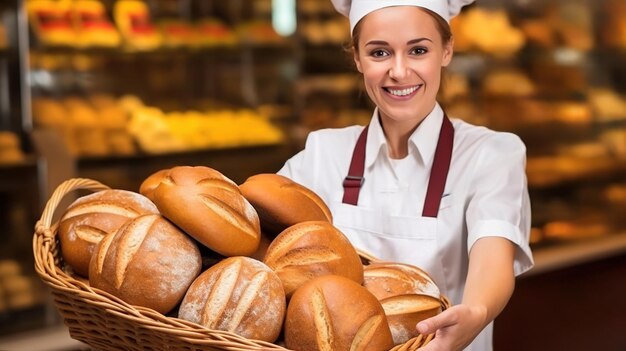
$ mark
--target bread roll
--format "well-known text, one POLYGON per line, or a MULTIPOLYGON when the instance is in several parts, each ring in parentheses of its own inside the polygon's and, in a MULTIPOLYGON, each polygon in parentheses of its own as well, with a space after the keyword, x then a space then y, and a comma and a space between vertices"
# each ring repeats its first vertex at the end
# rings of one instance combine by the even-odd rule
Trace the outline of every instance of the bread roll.
POLYGON ((390 297, 382 300, 381 303, 386 315, 393 338, 394 344, 399 344, 407 342, 410 339, 419 335, 416 328, 417 323, 428 318, 436 316, 442 311, 441 301, 431 296, 420 294, 408 294, 390 297))
POLYGON ((153 201, 162 214, 204 245, 213 250, 225 256, 250 255, 257 250, 260 240, 260 227, 258 215, 253 207, 242 195, 236 184, 219 172, 210 168, 200 166, 194 167, 180 166, 172 168, 168 174, 155 189, 153 195, 153 201))
POLYGON ((180 302, 188 288, 200 272, 201 266, 200 252, 193 240, 162 216, 152 214, 140 216, 128 222, 115 233, 108 235, 99 244, 90 262, 89 279, 90 285, 115 295, 130 304, 151 308, 158 312, 165 314, 170 311, 180 302))
POLYGON ((302 351, 314 350, 335 351, 342 351, 389 350, 393 345, 392 338, 384 312, 381 305, 375 297, 365 288, 351 280, 340 276, 328 275, 311 280, 296 291, 290 301, 287 311, 285 322, 285 343, 287 348, 302 351))
POLYGON ((441 312, 440 290, 429 275, 424 271, 417 267, 409 264, 389 262, 376 262, 364 267, 364 287, 374 295, 381 302, 386 314, 395 344, 404 343, 419 334, 416 329, 416 324, 422 320, 436 315, 441 312))
POLYGON ((440 298, 440 290, 433 280, 426 272, 419 268, 409 264, 390 262, 376 262, 364 267, 364 286, 380 300, 399 295, 410 294, 423 294, 438 299, 440 298))
POLYGON ((74 272, 85 277, 88 276, 90 259, 95 247, 106 234, 115 232, 128 220, 146 214, 159 214, 158 209, 149 199, 137 193, 124 190, 111 189, 98 192, 79 198, 70 205, 60 219, 58 234, 60 242, 62 256, 66 264, 73 268, 74 272))
POLYGON ((271 342, 275 341, 280 333, 286 308, 285 296, 280 280, 271 269, 261 262, 251 258, 239 256, 227 258, 201 274, 191 285, 182 302, 179 311, 179 318, 203 325, 208 328, 231 332, 247 338, 271 342))
POLYGON ((145 179, 140 185, 139 192, 143 195, 152 200, 154 191, 161 182, 169 173, 170 169, 162 169, 152 174, 145 179))
POLYGON ((325 221, 310 221, 300 223, 290 227, 278 235, 272 242, 267 251, 264 262, 279 275, 288 298, 299 287, 314 277, 333 274, 342 276, 352 280, 359 284, 363 283, 363 267, 358 254, 345 235, 330 223, 325 221))
POLYGON ((258 174, 247 179, 240 187, 242 193, 257 211, 264 231, 275 235, 295 224, 306 221, 327 221, 332 223, 332 214, 322 199, 311 190, 283 176, 276 174, 258 174))

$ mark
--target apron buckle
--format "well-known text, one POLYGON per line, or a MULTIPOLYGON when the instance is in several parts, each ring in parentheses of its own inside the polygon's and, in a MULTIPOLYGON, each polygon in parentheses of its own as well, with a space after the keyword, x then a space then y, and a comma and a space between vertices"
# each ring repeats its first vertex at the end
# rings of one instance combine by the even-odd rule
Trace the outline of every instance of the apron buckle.
POLYGON ((360 188, 364 182, 365 178, 363 177, 353 176, 347 175, 343 182, 343 187, 358 188, 360 188))

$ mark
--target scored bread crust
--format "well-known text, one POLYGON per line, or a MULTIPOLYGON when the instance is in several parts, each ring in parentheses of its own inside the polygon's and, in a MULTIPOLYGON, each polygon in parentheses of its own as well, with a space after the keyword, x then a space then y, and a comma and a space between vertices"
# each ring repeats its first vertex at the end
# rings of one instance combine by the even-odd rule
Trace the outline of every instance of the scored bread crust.
POLYGON ((154 202, 162 214, 198 241, 212 250, 225 256, 250 255, 257 250, 260 240, 260 225, 258 215, 250 203, 244 198, 236 184, 219 172, 210 168, 201 166, 191 167, 185 166, 171 168, 153 192, 154 202))
POLYGON ((148 176, 141 184, 139 189, 139 193, 143 195, 152 200, 154 195, 154 191, 158 186, 161 182, 169 173, 170 169, 162 169, 148 176))
POLYGON ((440 290, 428 273, 418 267, 408 264, 392 262, 376 262, 364 267, 364 281, 363 285, 380 300, 397 295, 408 294, 423 294, 431 296, 436 299, 440 299, 440 290))
POLYGON ((158 312, 165 314, 172 310, 182 299, 188 288, 200 272, 201 266, 200 252, 195 242, 178 228, 161 215, 143 215, 127 222, 115 233, 109 234, 99 243, 90 263, 89 278, 90 285, 115 295, 129 304, 151 308, 158 312))
POLYGON ((143 195, 129 191, 116 189, 108 189, 81 197, 68 206, 60 219, 58 232, 62 256, 66 264, 70 266, 76 273, 84 277, 88 277, 90 260, 96 246, 105 235, 117 231, 126 221, 145 214, 158 214, 159 212, 155 205, 143 195))
POLYGON ((274 342, 279 336, 283 323, 286 306, 285 296, 280 280, 272 270, 260 261, 248 257, 239 256, 227 258, 204 272, 197 278, 189 288, 181 304, 179 311, 179 318, 203 325, 207 328, 231 332, 246 338, 274 342))
POLYGON ((323 199, 310 189, 281 175, 268 173, 251 176, 245 182, 239 186, 243 195, 254 207, 259 215, 262 227, 265 232, 276 235, 288 227, 304 221, 326 221, 332 223, 332 215, 323 199))
POLYGON ((287 348, 302 351, 317 350, 346 351, 354 351, 387 350, 393 348, 393 342, 385 314, 379 301, 366 289, 352 280, 337 275, 328 275, 313 279, 298 289, 293 295, 288 305, 285 323, 285 341, 287 348))
POLYGON ((289 298, 296 289, 311 279, 318 276, 332 274, 343 276, 354 281, 360 285, 363 281, 363 267, 358 254, 345 235, 330 223, 325 221, 308 221, 291 226, 277 236, 270 245, 263 261, 276 272, 282 281, 286 294, 289 298))

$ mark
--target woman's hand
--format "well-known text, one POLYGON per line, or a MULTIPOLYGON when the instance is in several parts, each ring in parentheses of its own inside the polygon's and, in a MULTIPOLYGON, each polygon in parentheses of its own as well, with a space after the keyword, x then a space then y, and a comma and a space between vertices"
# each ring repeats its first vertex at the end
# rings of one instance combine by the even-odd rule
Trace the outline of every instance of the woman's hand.
POLYGON ((434 317, 425 320, 417 324, 417 331, 424 335, 435 333, 435 337, 427 346, 420 348, 420 351, 461 351, 472 342, 488 322, 486 308, 478 306, 470 306, 461 304, 451 307, 440 314, 434 317))

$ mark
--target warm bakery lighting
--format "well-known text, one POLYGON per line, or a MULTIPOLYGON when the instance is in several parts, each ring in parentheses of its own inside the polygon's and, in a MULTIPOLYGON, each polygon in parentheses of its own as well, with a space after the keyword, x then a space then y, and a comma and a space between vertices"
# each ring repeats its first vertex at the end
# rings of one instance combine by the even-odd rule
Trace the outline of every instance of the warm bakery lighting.
POLYGON ((296 16, 296 7, 295 0, 272 0, 272 24, 274 29, 279 35, 283 36, 287 36, 291 35, 295 32, 297 23, 296 16))

